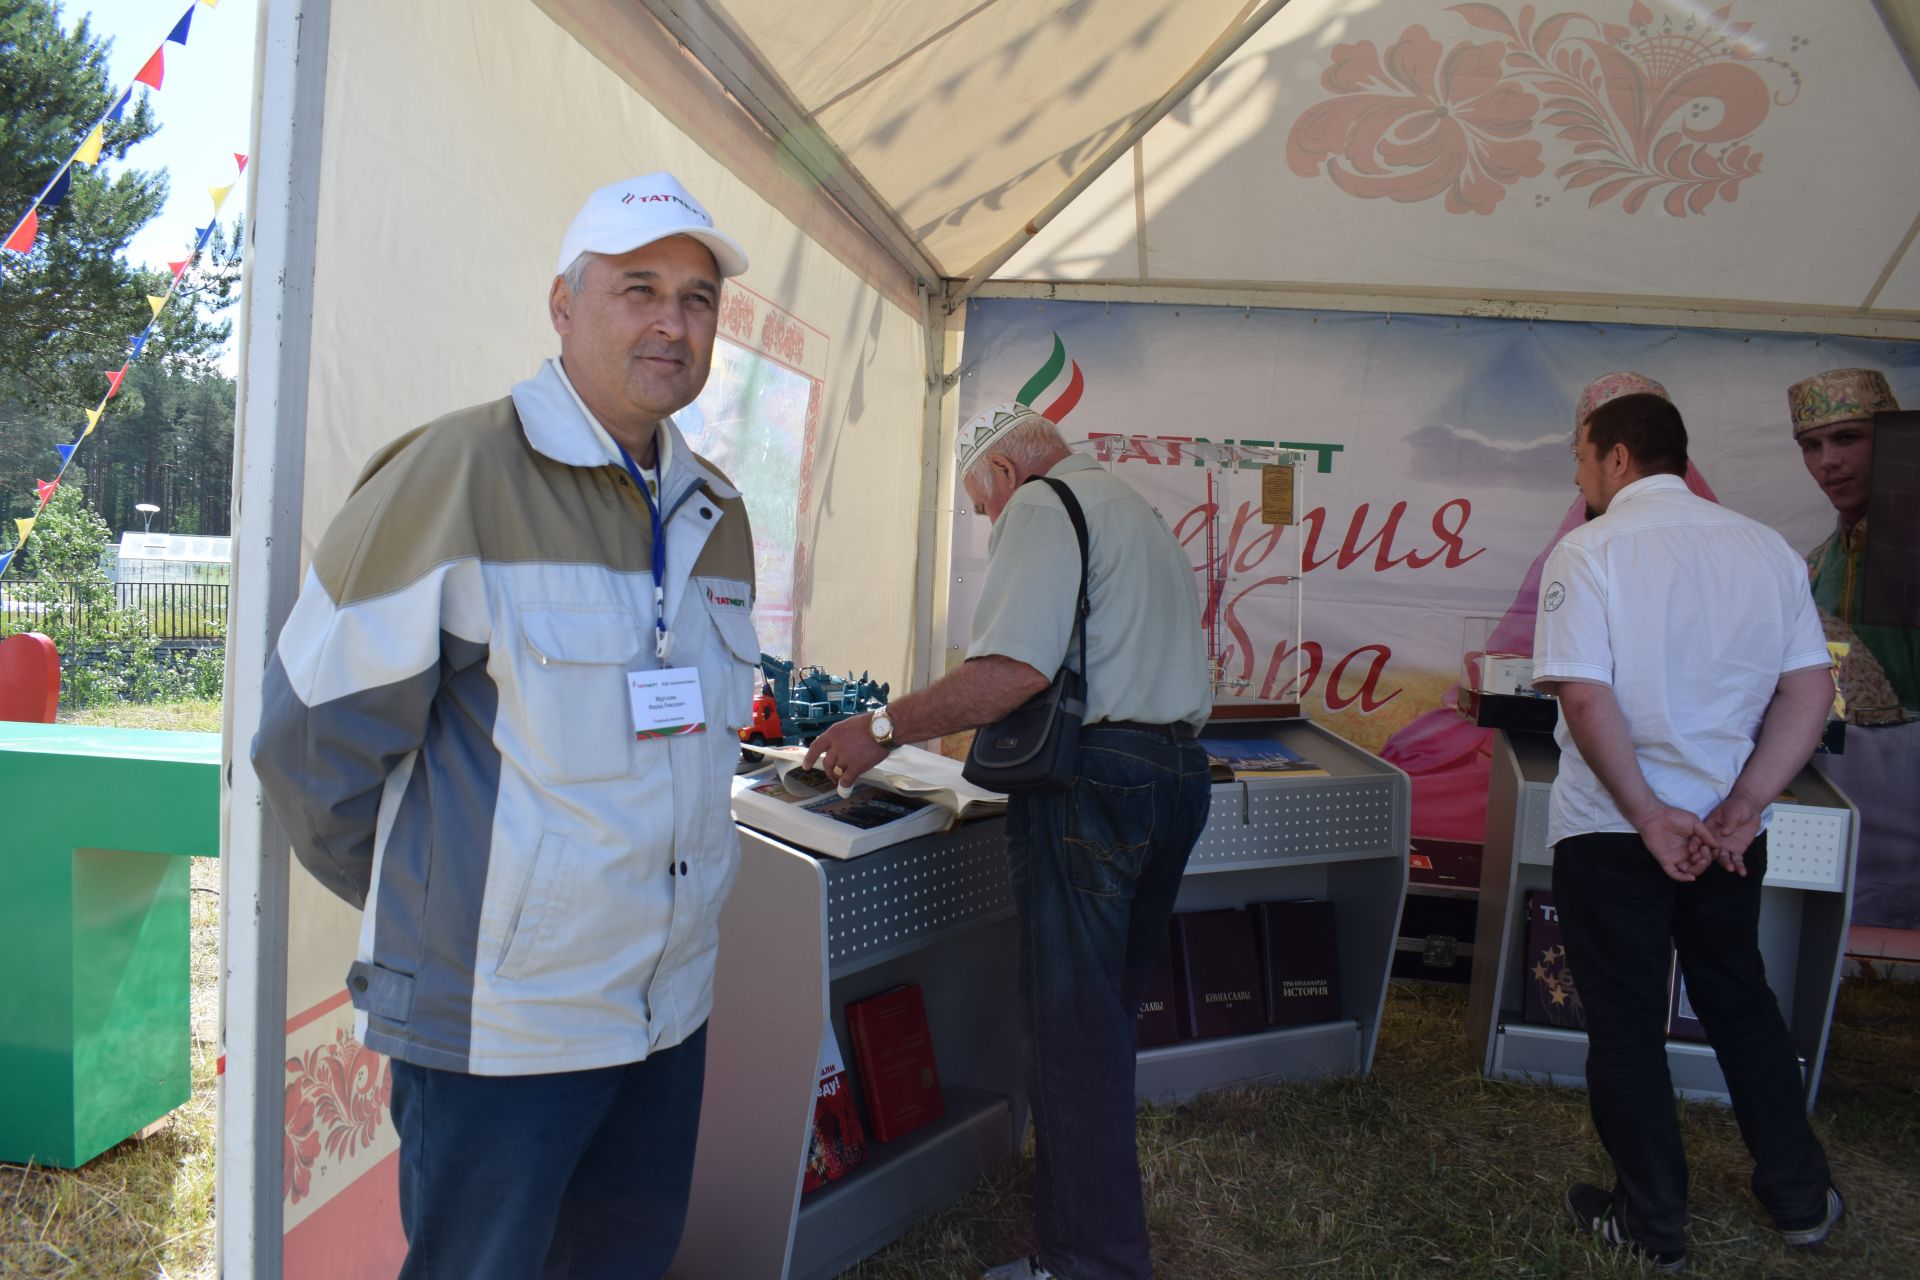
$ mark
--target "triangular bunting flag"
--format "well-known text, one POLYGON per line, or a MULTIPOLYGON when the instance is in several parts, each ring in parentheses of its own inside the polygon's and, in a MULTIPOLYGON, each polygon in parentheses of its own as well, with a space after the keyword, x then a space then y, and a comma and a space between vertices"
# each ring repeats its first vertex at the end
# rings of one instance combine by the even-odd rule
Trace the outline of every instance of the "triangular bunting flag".
POLYGON ((216 8, 217 6, 218 0, 200 0, 207 8, 216 8))
POLYGON ((63 471, 76 447, 76 444, 55 444, 55 448, 61 460, 63 471))
POLYGON ((38 223, 37 214, 30 210, 18 227, 5 243, 3 248, 22 254, 30 251, 37 235, 38 223))
POLYGON ((36 522, 36 517, 15 518, 16 528, 18 532, 16 547, 25 543, 31 532, 36 522))
POLYGON ((147 300, 152 311, 153 315, 157 317, 166 304, 167 298, 163 296, 148 295, 147 300))
POLYGON ((164 76, 164 43, 161 48, 157 48, 138 74, 134 77, 135 82, 146 84, 157 90, 161 88, 164 76))
POLYGON ((130 360, 137 360, 143 352, 144 345, 148 338, 148 332, 144 331, 132 339, 130 356, 130 360))
POLYGON ((92 433, 102 415, 102 409, 97 408, 85 411, 89 425, 82 438, 92 433))
POLYGON ((182 15, 166 39, 184 47, 187 43, 193 8, 191 3, 188 8, 182 15))
POLYGON ((131 89, 124 92, 108 115, 109 120, 116 122, 121 120, 125 109, 130 101, 131 89))
POLYGON ((111 399, 118 391, 126 370, 124 364, 121 369, 114 371, 109 371, 105 373, 109 383, 109 390, 107 398, 111 399))
POLYGON ((247 165, 249 157, 245 154, 241 153, 234 153, 239 172, 243 174, 247 165))
POLYGON ((197 229, 197 246, 204 246, 211 237, 217 225, 217 220, 210 222, 206 227, 197 229))
POLYGON ((223 187, 210 187, 209 192, 213 200, 215 214, 219 212, 225 200, 235 184, 229 184, 223 187))
POLYGON ((80 147, 75 157, 77 163, 92 166, 98 162, 104 143, 104 128, 97 125, 80 147))
POLYGON ((41 207, 50 210, 58 208, 70 192, 73 172, 72 166, 64 168, 41 199, 41 207))
POLYGON ((0 552, 0 573, 4 573, 10 562, 13 555, 11 550, 6 552, 0 552))
POLYGON ((44 506, 50 499, 53 494, 57 489, 60 482, 56 480, 51 482, 36 480, 36 488, 40 504, 44 506))
POLYGON ((190 264, 191 259, 186 260, 172 261, 168 263, 170 269, 175 278, 179 278, 190 264))

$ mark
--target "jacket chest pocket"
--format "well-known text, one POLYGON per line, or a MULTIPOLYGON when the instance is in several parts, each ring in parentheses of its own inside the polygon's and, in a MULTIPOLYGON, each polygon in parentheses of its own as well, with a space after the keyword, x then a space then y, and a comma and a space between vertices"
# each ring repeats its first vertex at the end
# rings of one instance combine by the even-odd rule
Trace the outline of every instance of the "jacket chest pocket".
POLYGON ((750 724, 760 669, 760 648, 748 605, 748 586, 742 582, 713 578, 698 578, 694 582, 705 598, 707 614, 720 642, 713 649, 714 661, 709 671, 703 672, 703 686, 709 686, 709 725, 733 730, 750 724))
POLYGON ((522 643, 517 654, 528 762, 541 780, 561 783, 599 781, 624 776, 629 772, 632 734, 627 683, 627 668, 638 650, 638 630, 627 611, 613 607, 542 605, 528 607, 521 612, 522 643))

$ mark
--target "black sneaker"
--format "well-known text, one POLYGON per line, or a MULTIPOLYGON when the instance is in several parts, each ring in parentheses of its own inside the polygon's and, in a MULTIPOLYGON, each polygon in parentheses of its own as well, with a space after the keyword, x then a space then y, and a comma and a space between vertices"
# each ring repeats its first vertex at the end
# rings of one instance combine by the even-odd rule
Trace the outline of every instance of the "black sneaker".
POLYGON ((1789 1246, 1809 1247, 1821 1244, 1827 1239, 1845 1214, 1845 1204, 1838 1190, 1830 1185, 1826 1192, 1823 1216, 1816 1221, 1804 1226, 1777 1225, 1783 1241, 1789 1246))
POLYGON ((1657 1252, 1648 1249, 1633 1239, 1613 1213, 1611 1193, 1591 1184, 1575 1183, 1568 1189, 1565 1202, 1578 1230, 1595 1236, 1602 1242, 1644 1257, 1658 1273, 1677 1273, 1685 1270, 1685 1249, 1657 1252))

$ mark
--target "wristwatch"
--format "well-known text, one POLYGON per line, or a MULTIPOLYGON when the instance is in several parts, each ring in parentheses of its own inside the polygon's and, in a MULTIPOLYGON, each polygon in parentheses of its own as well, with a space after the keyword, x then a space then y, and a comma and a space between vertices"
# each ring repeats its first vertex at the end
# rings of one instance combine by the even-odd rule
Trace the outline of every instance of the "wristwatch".
POLYGON ((871 714, 869 728, 872 737, 876 744, 889 750, 895 746, 893 725, 887 708, 883 706, 875 709, 871 714))

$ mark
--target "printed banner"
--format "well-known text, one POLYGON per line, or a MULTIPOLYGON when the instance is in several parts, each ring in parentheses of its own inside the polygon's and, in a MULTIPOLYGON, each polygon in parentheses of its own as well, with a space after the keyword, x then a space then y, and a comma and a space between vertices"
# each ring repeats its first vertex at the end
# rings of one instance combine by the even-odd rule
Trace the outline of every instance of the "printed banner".
MULTIPOLYGON (((1717 500, 1780 531, 1797 551, 1810 552, 1834 533, 1836 516, 1793 441, 1785 392, 1790 383, 1826 369, 1860 364, 1885 371, 1902 403, 1920 406, 1920 344, 1797 335, 1461 318, 1156 305, 975 300, 968 313, 960 421, 994 403, 1017 398, 1056 418, 1066 439, 1111 457, 1110 467, 1145 493, 1189 551, 1219 673, 1222 698, 1299 699, 1312 718, 1414 775, 1414 835, 1478 843, 1484 835, 1488 737, 1452 709, 1467 650, 1530 653, 1538 568, 1548 549, 1583 516, 1573 484, 1573 405, 1583 386, 1606 371, 1637 370, 1665 384, 1686 419, 1699 478, 1717 500), (1303 454, 1293 525, 1264 523, 1260 467, 1209 465, 1195 442, 1289 447, 1303 454), (1157 446, 1097 444, 1102 436, 1156 437, 1157 446)), ((957 491, 948 644, 965 647, 985 565, 988 524, 957 491)), ((1910 894, 1867 923, 1920 924, 1910 894)), ((1905 868, 1920 860, 1907 824, 1905 868)))

